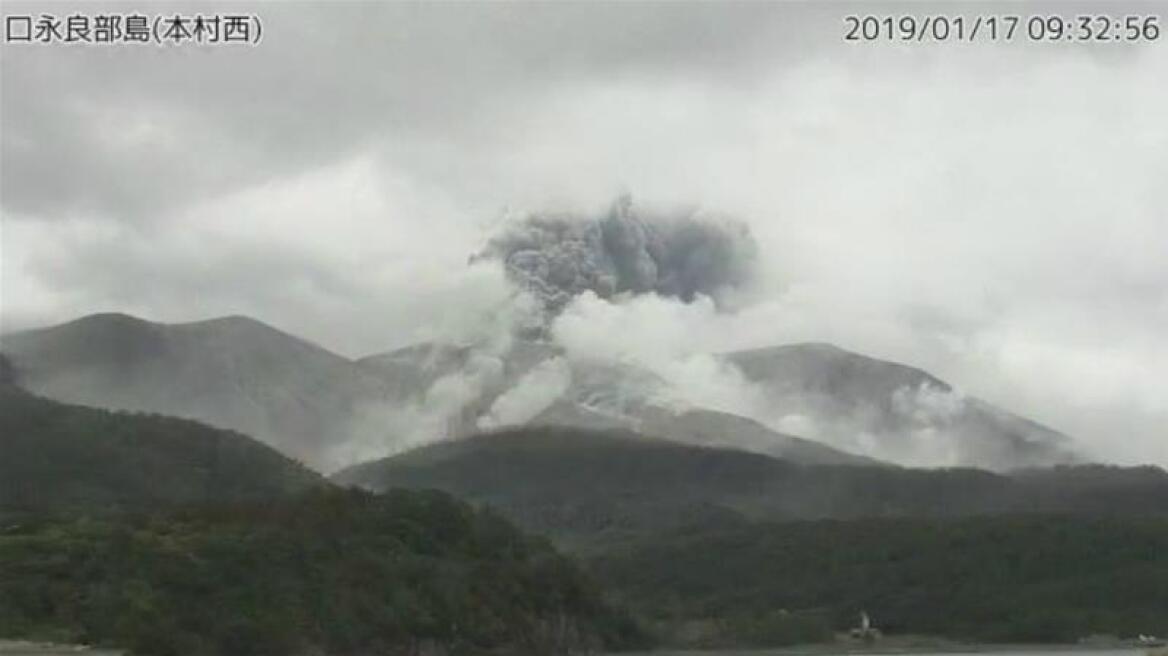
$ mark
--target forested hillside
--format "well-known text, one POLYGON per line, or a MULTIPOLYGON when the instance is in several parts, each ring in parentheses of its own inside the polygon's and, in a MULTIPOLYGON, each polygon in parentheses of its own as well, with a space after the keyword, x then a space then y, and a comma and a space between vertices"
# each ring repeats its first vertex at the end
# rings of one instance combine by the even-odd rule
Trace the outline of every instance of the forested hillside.
POLYGON ((379 490, 395 487, 438 488, 473 501, 487 502, 529 529, 547 532, 568 543, 600 545, 674 527, 743 518, 761 520, 891 517, 956 517, 987 514, 1168 515, 1168 474, 1158 468, 1064 467, 1006 475, 971 469, 930 470, 863 466, 803 466, 755 453, 717 448, 707 448, 642 438, 626 432, 547 428, 522 428, 435 445, 339 472, 332 480, 379 490))
POLYGON ((669 533, 611 550, 591 563, 600 580, 622 591, 625 600, 667 641, 689 641, 689 645, 776 645, 832 639, 832 633, 854 627, 861 611, 867 611, 886 635, 926 634, 967 641, 1068 643, 1096 633, 1127 637, 1168 634, 1168 519, 1139 519, 1020 516, 947 520, 893 519, 724 525, 669 533))
POLYGON ((441 493, 396 491, 379 497, 356 491, 323 490, 276 503, 223 505, 148 515, 29 522, 4 527, 0 534, 0 624, 7 638, 45 639, 129 648, 137 654, 336 654, 415 653, 445 648, 451 653, 556 653, 639 645, 637 631, 626 617, 606 606, 595 589, 569 560, 557 554, 544 540, 526 536, 490 511, 476 510, 441 493))
POLYGON ((267 446, 236 432, 215 429, 193 421, 161 416, 108 411, 59 403, 34 396, 13 386, 0 384, 0 507, 0 512, 136 509, 179 503, 276 498, 328 483, 322 477, 267 446))

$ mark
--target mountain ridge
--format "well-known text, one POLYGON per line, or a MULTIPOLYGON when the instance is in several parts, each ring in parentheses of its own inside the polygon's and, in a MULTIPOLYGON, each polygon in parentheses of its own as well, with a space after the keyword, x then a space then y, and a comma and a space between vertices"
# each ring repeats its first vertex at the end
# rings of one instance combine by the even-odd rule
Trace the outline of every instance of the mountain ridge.
POLYGON ((355 416, 364 404, 375 405, 389 396, 382 381, 359 371, 349 360, 308 341, 244 316, 230 316, 195 322, 160 324, 121 314, 90 315, 63 325, 5 335, 2 346, 26 389, 60 401, 119 410, 155 412, 195 420, 246 433, 322 470, 338 464, 332 450, 345 441, 355 416))
POLYGON ((1101 466, 1070 466, 1008 474, 965 468, 931 470, 845 465, 802 465, 753 452, 651 439, 627 431, 529 427, 496 432, 422 447, 399 455, 347 468, 331 476, 331 481, 378 491, 398 487, 436 488, 476 502, 492 505, 521 525, 556 536, 567 544, 608 544, 693 523, 757 520, 776 521, 898 517, 949 518, 990 514, 1154 515, 1168 517, 1168 472, 1157 468, 1135 469, 1101 466))
POLYGON ((846 451, 864 454, 872 453, 874 443, 886 458, 907 466, 972 465, 997 470, 1083 462, 1066 435, 965 393, 921 368, 859 354, 828 343, 814 342, 760 348, 721 354, 720 358, 736 367, 749 381, 763 389, 773 416, 768 423, 781 425, 790 418, 803 428, 802 435, 846 451))
POLYGON ((576 425, 585 428, 619 427, 698 444, 735 446, 812 463, 964 465, 1003 469, 1075 462, 1065 435, 975 399, 961 396, 953 387, 919 368, 872 358, 821 342, 783 345, 716 355, 767 400, 755 413, 733 414, 711 408, 661 403, 669 381, 634 363, 576 360, 552 343, 517 339, 501 350, 474 344, 421 343, 353 359, 249 317, 234 315, 181 323, 156 323, 121 313, 100 313, 50 327, 5 334, 2 346, 22 384, 32 391, 63 402, 184 417, 249 434, 319 469, 329 471, 430 441, 476 433, 504 422, 576 425), (497 404, 544 367, 566 380, 563 388, 524 416, 496 416, 497 404))
POLYGON ((64 404, 35 396, 10 384, 0 386, 0 453, 0 509, 8 512, 143 509, 186 503, 269 500, 328 485, 321 476, 270 447, 234 431, 217 429, 192 421, 163 416, 135 414, 64 404))

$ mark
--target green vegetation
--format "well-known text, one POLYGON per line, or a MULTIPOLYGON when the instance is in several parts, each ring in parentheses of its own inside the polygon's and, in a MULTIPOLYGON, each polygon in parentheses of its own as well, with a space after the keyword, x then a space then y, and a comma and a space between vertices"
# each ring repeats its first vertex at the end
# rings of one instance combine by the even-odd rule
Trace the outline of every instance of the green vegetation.
POLYGON ((391 487, 438 488, 472 501, 488 503, 528 529, 548 533, 565 545, 605 548, 616 542, 683 526, 733 523, 744 519, 761 521, 893 517, 961 517, 987 514, 1168 515, 1168 474, 1157 468, 1064 467, 1006 476, 973 469, 919 470, 890 467, 796 465, 759 454, 640 438, 627 433, 551 428, 524 428, 440 444, 345 470, 333 477, 336 481, 379 490, 391 487))
POLYGON ((1158 519, 1015 516, 944 520, 892 519, 746 524, 737 527, 676 532, 617 548, 591 561, 599 579, 620 590, 624 602, 665 638, 700 645, 728 644, 770 646, 820 639, 855 625, 860 610, 867 610, 888 635, 929 634, 961 640, 992 642, 1070 642, 1091 634, 1168 634, 1168 519, 1158 519))
POLYGON ((921 634, 960 640, 1018 642, 1072 641, 1089 634, 1168 634, 1168 475, 1156 468, 1066 467, 1000 475, 974 470, 921 471, 889 467, 800 466, 758 454, 571 429, 523 429, 441 444, 347 470, 334 479, 385 493, 336 489, 311 471, 246 436, 174 418, 110 412, 47 401, 0 383, 0 636, 108 645, 150 655, 331 653, 545 653, 644 646, 654 641, 683 646, 777 646, 831 641, 866 609, 890 636, 921 634), (507 521, 549 535, 587 562, 587 575, 544 540, 522 534, 507 521), (475 510, 447 493, 482 506, 475 510))
POLYGON ((664 641, 689 646, 772 646, 822 641, 854 625, 865 608, 892 634, 928 634, 962 640, 1038 642, 1071 641, 1093 633, 1168 633, 1168 475, 1158 468, 1064 467, 1002 475, 976 470, 915 470, 887 467, 798 466, 756 454, 638 439, 626 434, 557 429, 521 429, 433 446, 342 472, 335 479, 380 489, 392 486, 439 488, 473 501, 489 504, 524 527, 547 533, 588 562, 599 580, 664 641))
POLYGON ((158 507, 178 503, 276 498, 327 484, 320 476, 265 445, 243 435, 176 418, 108 411, 59 403, 36 397, 12 386, 0 384, 0 513, 99 510, 158 507))
POLYGON ((541 540, 526 537, 493 513, 472 508, 441 493, 396 491, 380 496, 354 491, 323 490, 274 504, 221 506, 148 515, 44 521, 5 527, 0 534, 0 624, 7 636, 125 647, 142 654, 181 654, 414 653, 430 644, 461 654, 505 649, 513 653, 552 653, 575 649, 615 648, 637 644, 637 630, 627 618, 607 607, 574 565, 541 540))

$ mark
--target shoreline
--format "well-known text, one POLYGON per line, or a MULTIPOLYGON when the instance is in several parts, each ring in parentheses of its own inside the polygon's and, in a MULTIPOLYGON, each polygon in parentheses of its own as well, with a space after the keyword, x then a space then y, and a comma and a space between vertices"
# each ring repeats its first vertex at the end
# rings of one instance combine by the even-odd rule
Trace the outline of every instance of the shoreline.
POLYGON ((124 656, 127 652, 122 650, 84 645, 12 639, 0 639, 0 656, 124 656))
POLYGON ((999 643, 958 643, 940 642, 929 644, 923 639, 903 644, 865 645, 841 643, 824 643, 772 648, 739 648, 731 647, 685 648, 680 649, 666 648, 645 651, 621 652, 624 656, 700 656, 720 653, 747 656, 822 656, 837 655, 873 656, 899 654, 971 654, 1079 652, 1130 652, 1134 654, 1153 654, 1157 648, 1127 643, 1103 644, 1061 643, 1023 643, 1019 644, 999 643))

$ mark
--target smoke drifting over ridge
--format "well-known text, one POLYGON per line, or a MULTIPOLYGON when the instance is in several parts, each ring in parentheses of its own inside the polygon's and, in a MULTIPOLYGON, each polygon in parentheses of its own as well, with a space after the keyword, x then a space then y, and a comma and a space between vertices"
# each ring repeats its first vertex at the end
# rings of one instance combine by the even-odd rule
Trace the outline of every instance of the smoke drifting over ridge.
MULTIPOLYGON (((695 407, 741 412, 753 398, 736 371, 662 333, 660 322, 673 323, 669 316, 644 317, 656 336, 649 340, 627 331, 614 341, 610 323, 645 305, 728 317, 741 309, 734 301, 758 279, 758 246, 746 223, 734 219, 690 211, 657 212, 634 209, 631 195, 625 191, 602 212, 534 211, 504 224, 469 261, 471 267, 497 268, 513 291, 476 320, 470 318, 458 335, 441 335, 425 349, 451 344, 492 367, 452 363, 446 368, 424 356, 419 364, 433 379, 425 383, 423 394, 373 409, 349 433, 385 435, 370 426, 393 426, 391 452, 472 432, 528 423, 558 402, 580 403, 591 412, 637 422, 634 417, 623 417, 623 407, 651 403, 678 410, 695 407)), ((382 439, 355 440, 350 460, 386 456, 382 439)), ((400 365, 391 358, 383 364, 391 369, 400 365)))
POLYGON ((732 220, 689 214, 667 215, 644 215, 634 210, 630 194, 622 193, 605 216, 595 218, 559 213, 536 213, 510 225, 490 240, 482 251, 471 258, 472 263, 484 260, 500 260, 508 279, 538 300, 547 318, 556 316, 577 296, 589 291, 603 299, 654 294, 688 303, 704 295, 722 307, 727 293, 750 283, 755 274, 758 248, 746 224, 732 220))
MULTIPOLYGON (((814 346, 795 347, 813 357, 812 369, 787 380, 782 365, 760 377, 747 376, 728 350, 700 337, 718 333, 741 334, 748 324, 773 326, 783 306, 759 301, 755 293, 764 284, 759 248, 747 226, 734 220, 685 212, 661 213, 635 211, 629 193, 623 193, 603 213, 535 212, 509 222, 471 259, 471 264, 498 268, 515 291, 495 313, 507 320, 487 322, 479 339, 497 359, 504 374, 490 384, 472 375, 465 389, 478 391, 475 401, 442 424, 455 430, 438 436, 430 425, 415 433, 421 442, 534 421, 579 422, 591 426, 619 425, 638 430, 656 420, 671 421, 690 411, 723 413, 758 423, 724 423, 713 431, 736 447, 768 453, 782 436, 743 428, 748 425, 814 440, 839 450, 913 466, 986 466, 997 470, 1070 455, 1058 451, 1058 435, 1038 426, 1025 425, 956 391, 925 385, 896 366, 814 346), (876 383, 857 386, 855 398, 819 388, 823 382, 851 376, 855 367, 877 367, 876 383), (518 367, 514 349, 521 344, 542 354, 536 363, 518 367), (1051 445, 1034 447, 1037 460, 1026 460, 1029 438, 1051 445)), ((422 408, 421 416, 448 416, 445 412, 422 408)), ((466 372, 454 370, 448 377, 461 380, 466 372)))

